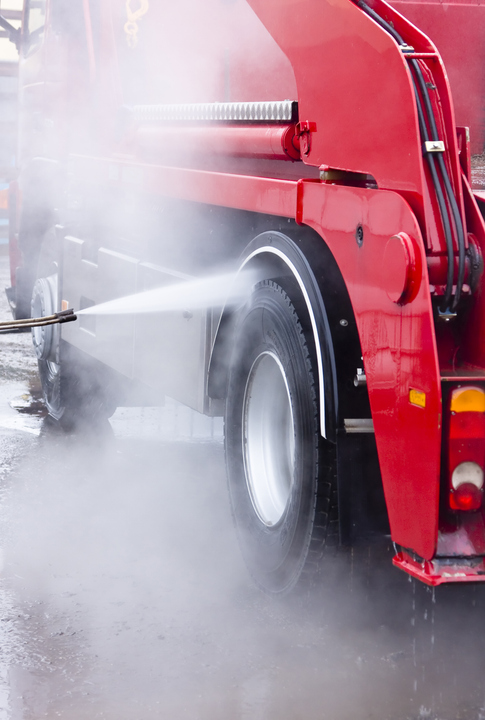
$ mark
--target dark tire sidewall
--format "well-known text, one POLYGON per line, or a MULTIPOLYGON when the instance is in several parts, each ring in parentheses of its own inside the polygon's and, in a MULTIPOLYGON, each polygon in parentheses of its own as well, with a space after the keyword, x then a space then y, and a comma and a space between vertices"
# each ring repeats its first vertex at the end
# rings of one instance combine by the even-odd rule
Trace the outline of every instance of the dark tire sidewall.
MULTIPOLYGON (((83 362, 74 349, 68 353, 60 339, 57 351, 58 361, 58 371, 53 373, 53 364, 43 359, 38 359, 39 376, 46 406, 51 418, 66 430, 70 431, 80 426, 85 426, 89 423, 107 420, 115 411, 116 403, 107 398, 106 388, 93 370, 83 362)), ((57 272, 60 281, 59 271, 61 250, 59 240, 53 227, 44 236, 38 259, 37 278, 45 277, 57 272)), ((58 303, 60 297, 58 291, 58 303)))
MULTIPOLYGON (((60 368, 57 372, 53 372, 53 366, 52 362, 38 357, 38 367, 40 380, 46 406, 50 416, 55 420, 59 421, 64 413, 64 409, 62 402, 60 368)), ((47 277, 53 274, 59 275, 59 265, 60 245, 56 233, 55 228, 51 227, 45 234, 40 249, 37 264, 36 278, 40 278, 47 277)), ((43 308, 42 315, 46 314, 43 308)))
POLYGON ((275 593, 287 591, 296 583, 306 560, 314 521, 318 473, 318 421, 316 395, 307 345, 294 308, 285 292, 273 282, 265 281, 256 287, 249 304, 241 311, 236 332, 236 341, 229 378, 226 412, 226 459, 230 497, 241 548, 247 565, 256 582, 266 590, 275 593), (243 442, 243 405, 247 379, 255 359, 263 352, 275 354, 283 367, 291 401, 295 432, 295 474, 289 500, 283 516, 276 525, 269 527, 262 522, 255 511, 245 476, 243 442))

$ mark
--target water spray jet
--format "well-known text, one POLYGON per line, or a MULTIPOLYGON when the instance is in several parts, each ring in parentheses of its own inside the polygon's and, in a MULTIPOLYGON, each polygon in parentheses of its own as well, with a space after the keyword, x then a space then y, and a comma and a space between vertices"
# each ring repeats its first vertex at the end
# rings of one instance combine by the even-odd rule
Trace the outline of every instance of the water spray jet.
POLYGON ((180 311, 187 312, 191 310, 236 305, 244 301, 257 279, 255 271, 245 270, 240 273, 230 273, 195 279, 152 289, 85 308, 79 311, 77 315, 107 315, 140 314, 160 312, 180 311))

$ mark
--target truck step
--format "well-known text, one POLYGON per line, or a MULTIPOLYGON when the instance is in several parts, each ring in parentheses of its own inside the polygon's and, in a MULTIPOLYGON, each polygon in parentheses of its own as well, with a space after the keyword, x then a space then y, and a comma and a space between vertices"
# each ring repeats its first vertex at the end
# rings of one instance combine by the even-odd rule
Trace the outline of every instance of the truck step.
POLYGON ((468 582, 485 582, 485 561, 484 557, 439 559, 427 560, 414 558, 405 551, 400 551, 393 558, 393 564, 410 575, 431 586, 437 586, 445 583, 468 582))

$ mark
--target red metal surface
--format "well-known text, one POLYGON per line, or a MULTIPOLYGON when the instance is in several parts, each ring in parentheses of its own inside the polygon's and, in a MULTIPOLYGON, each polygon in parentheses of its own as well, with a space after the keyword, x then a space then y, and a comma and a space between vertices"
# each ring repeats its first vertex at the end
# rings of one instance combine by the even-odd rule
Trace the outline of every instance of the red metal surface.
POLYGON ((297 197, 300 204, 300 220, 314 228, 327 242, 343 273, 353 306, 360 335, 380 463, 393 540, 416 551, 423 558, 433 558, 437 540, 440 450, 441 444, 441 391, 430 296, 423 242, 416 219, 405 201, 397 193, 328 185, 317 182, 300 181, 298 194, 295 182, 163 167, 131 165, 126 162, 109 163, 105 161, 78 158, 76 171, 115 183, 136 182, 137 189, 152 193, 295 218, 297 214, 297 197), (401 306, 388 297, 388 270, 381 261, 388 239, 403 232, 412 239, 416 255, 414 273, 415 295, 412 301, 401 306), (409 402, 409 391, 412 387, 426 394, 426 408, 421 408, 409 402), (364 227, 364 242, 360 248, 354 234, 358 223, 364 227))
POLYGON ((438 560, 428 561, 415 560, 407 552, 400 552, 393 559, 393 564, 419 580, 431 586, 437 586, 446 583, 469 582, 485 582, 485 562, 479 558, 475 560, 458 559, 446 562, 438 560))
MULTIPOLYGON (((410 204, 419 222, 428 248, 437 253, 446 253, 446 248, 438 208, 428 169, 423 163, 414 92, 408 62, 393 38, 349 0, 336 0, 330 3, 313 0, 294 0, 283 4, 276 0, 247 0, 291 61, 296 77, 300 117, 315 123, 317 129, 312 135, 310 153, 303 158, 306 163, 372 175, 379 187, 398 191, 410 204), (310 68, 319 68, 319 72, 310 72, 310 68)), ((429 86, 434 88, 429 96, 435 109, 438 128, 446 147, 446 159, 458 204, 464 214, 454 113, 446 72, 435 47, 430 40, 382 0, 368 0, 373 8, 400 33, 415 50, 429 86)))
POLYGON ((421 256, 413 239, 405 233, 400 233, 389 238, 385 247, 383 257, 383 265, 388 272, 383 280, 383 286, 390 300, 396 303, 405 304, 413 300, 419 290, 422 275, 421 256))
POLYGON ((307 162, 351 171, 372 174, 380 187, 392 188, 422 196, 422 163, 413 92, 405 61, 394 40, 349 0, 336 0, 330 3, 313 0, 295 0, 285 3, 275 0, 248 0, 250 4, 292 63, 296 78, 300 118, 316 123, 317 129, 312 138, 312 146, 307 162))
MULTIPOLYGON (((316 122, 317 130, 312 141, 313 147, 308 159, 309 163, 367 173, 375 177, 379 187, 399 190, 410 195, 416 193, 422 198, 422 172, 421 153, 413 90, 405 60, 395 41, 372 20, 348 0, 327 3, 316 0, 294 0, 283 5, 277 0, 249 0, 251 5, 292 62, 296 77, 300 116, 316 122), (311 22, 293 22, 294 16, 311 19, 311 22), (308 72, 316 67, 322 72, 308 72)), ((386 19, 393 22, 394 26, 416 50, 431 54, 426 61, 432 67, 443 107, 448 144, 456 155, 455 127, 445 72, 435 48, 429 39, 383 2, 376 0, 370 4, 386 19)), ((458 186, 458 168, 453 166, 453 175, 458 186)))
MULTIPOLYGON (((419 554, 423 562, 401 553, 394 564, 430 584, 481 579, 482 565, 460 560, 454 564, 433 560, 436 548, 457 555, 461 548, 484 547, 485 529, 478 524, 438 529, 438 516, 442 411, 437 336, 443 372, 454 378, 480 375, 485 367, 485 306, 482 289, 475 296, 467 321, 460 319, 453 330, 434 327, 425 249, 433 252, 433 282, 439 285, 446 274, 446 247, 428 172, 423 162, 414 95, 408 63, 394 40, 350 0, 248 0, 262 24, 245 3, 206 3, 182 0, 180 4, 152 4, 140 28, 138 42, 146 42, 143 53, 127 51, 123 29, 125 6, 115 0, 100 0, 98 31, 88 34, 87 72, 82 76, 72 51, 64 56, 77 67, 65 97, 77 99, 70 123, 64 106, 58 112, 59 148, 71 132, 71 150, 95 144, 97 157, 76 157, 70 165, 74 175, 94 178, 103 185, 126 185, 138 193, 161 195, 290 218, 314 228, 331 249, 344 277, 356 317, 393 540, 419 554), (192 158, 223 156, 228 158, 283 159, 295 148, 294 127, 143 127, 124 136, 123 158, 112 156, 119 138, 117 113, 122 103, 135 104, 140 90, 147 93, 139 102, 160 103, 298 99, 302 153, 305 164, 373 176, 379 189, 334 185, 317 181, 263 177, 246 164, 245 171, 210 172, 210 162, 200 161, 205 170, 163 166, 192 158), (424 408, 410 402, 411 388, 425 395, 424 408), (177 27, 177 31, 160 44, 160 28, 177 27), (362 246, 354 238, 358 224, 365 230, 362 246), (180 22, 180 17, 191 16, 191 23, 180 22)), ((485 227, 465 180, 462 185, 453 108, 446 73, 432 41, 381 0, 369 0, 377 11, 396 28, 413 47, 431 91, 439 129, 446 146, 446 162, 462 213, 482 255, 485 251, 485 227)), ((34 62, 24 62, 24 83, 40 88, 45 58, 56 49, 54 34, 46 33, 46 46, 34 62)), ((436 3, 400 3, 408 16, 417 5, 443 13, 436 3)), ((46 97, 31 97, 37 111, 46 97)), ((463 158, 465 173, 469 167, 469 154, 463 158)), ((461 133, 461 147, 466 151, 466 139, 461 133)), ((480 85, 473 69, 473 87, 480 85)), ((280 163, 293 171, 297 164, 280 163)))
POLYGON ((457 129, 458 144, 460 165, 468 183, 471 183, 471 148, 469 128, 457 126, 456 131, 457 129))
POLYGON ((477 0, 470 0, 465 3, 454 1, 443 3, 438 0, 391 0, 391 4, 401 13, 430 37, 440 52, 446 67, 453 95, 457 124, 470 127, 472 154, 481 153, 484 147, 485 137, 485 120, 483 99, 485 95, 485 74, 483 70, 485 66, 485 6, 477 0))
POLYGON ((111 185, 127 184, 135 190, 193 201, 294 218, 296 213, 297 201, 297 182, 293 181, 180 168, 136 163, 121 159, 108 160, 104 158, 73 156, 71 162, 72 171, 79 177, 96 177, 97 181, 111 185))
MULTIPOLYGON (((485 308, 483 284, 483 276, 475 294, 471 309, 466 319, 463 323, 459 350, 462 362, 480 368, 485 368, 485 308)), ((467 181, 463 177, 464 196, 467 219, 467 230, 472 233, 482 259, 485 255, 485 230, 483 220, 467 181)))
POLYGON ((406 547, 411 547, 423 558, 430 559, 434 554, 437 536, 441 433, 441 389, 433 320, 423 241, 416 219, 403 199, 395 193, 304 183, 303 202, 303 221, 319 232, 330 247, 343 273, 355 313, 360 338, 384 489, 393 540, 406 547), (390 299, 386 290, 388 269, 381 261, 388 239, 402 231, 413 239, 420 264, 420 283, 413 301, 400 306, 390 299), (411 387, 425 393, 425 408, 418 407, 410 402, 409 393, 411 387), (360 248, 355 239, 355 229, 360 222, 364 229, 364 242, 360 248))
POLYGON ((193 159, 197 157, 211 155, 221 155, 237 157, 290 160, 300 160, 299 146, 300 142, 295 125, 271 126, 251 126, 241 127, 215 125, 217 126, 183 127, 142 127, 137 130, 135 139, 137 155, 144 157, 170 159, 174 160, 193 159))

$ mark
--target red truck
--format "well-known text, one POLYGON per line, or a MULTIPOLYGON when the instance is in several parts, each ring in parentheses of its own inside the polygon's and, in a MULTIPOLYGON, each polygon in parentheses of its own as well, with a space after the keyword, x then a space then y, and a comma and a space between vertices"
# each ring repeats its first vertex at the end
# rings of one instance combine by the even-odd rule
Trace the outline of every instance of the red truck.
POLYGON ((78 323, 33 334, 48 412, 61 423, 109 415, 120 404, 154 404, 166 394, 199 412, 224 417, 228 483, 234 518, 246 564, 257 583, 270 593, 282 593, 319 567, 329 545, 355 543, 373 534, 390 534, 395 546, 394 565, 430 585, 485 580, 484 470, 485 466, 485 307, 483 273, 485 195, 472 191, 471 152, 481 153, 484 145, 483 5, 379 0, 158 0, 26 0, 20 36, 11 31, 19 46, 19 175, 10 188, 12 285, 7 292, 15 317, 47 315, 69 305, 79 310, 131 294, 231 272, 247 285, 243 302, 230 298, 214 307, 191 307, 191 293, 183 310, 123 316, 81 315, 78 323))

